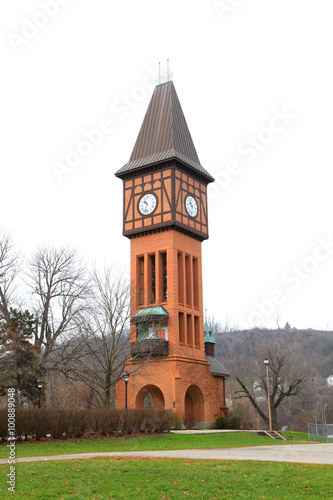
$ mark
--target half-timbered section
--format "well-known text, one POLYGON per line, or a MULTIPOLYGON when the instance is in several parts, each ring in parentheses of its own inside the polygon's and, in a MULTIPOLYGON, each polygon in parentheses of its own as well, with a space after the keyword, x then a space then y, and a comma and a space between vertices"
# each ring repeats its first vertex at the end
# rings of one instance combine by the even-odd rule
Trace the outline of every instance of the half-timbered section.
POLYGON ((208 238, 207 185, 198 175, 183 171, 180 164, 170 163, 157 172, 144 173, 133 178, 124 178, 124 218, 123 235, 130 237, 134 234, 161 228, 167 226, 179 227, 183 230, 189 230, 202 240, 208 238), (189 196, 193 197, 197 206, 197 212, 194 216, 188 213, 186 203, 189 196), (154 200, 151 210, 145 206, 145 198, 148 194, 154 200))
POLYGON ((130 236, 136 233, 156 227, 155 228, 171 224, 173 219, 172 191, 172 179, 173 169, 170 167, 165 167, 165 169, 155 172, 140 175, 124 181, 124 236, 130 236), (155 206, 151 213, 144 213, 144 204, 140 202, 147 193, 155 197, 156 201, 155 206))
POLYGON ((175 184, 175 225, 188 229, 194 232, 203 239, 208 238, 207 185, 203 180, 199 180, 200 178, 184 172, 180 169, 176 167, 174 180, 175 184), (186 209, 186 201, 188 196, 192 196, 197 204, 198 210, 195 216, 191 216, 186 209))

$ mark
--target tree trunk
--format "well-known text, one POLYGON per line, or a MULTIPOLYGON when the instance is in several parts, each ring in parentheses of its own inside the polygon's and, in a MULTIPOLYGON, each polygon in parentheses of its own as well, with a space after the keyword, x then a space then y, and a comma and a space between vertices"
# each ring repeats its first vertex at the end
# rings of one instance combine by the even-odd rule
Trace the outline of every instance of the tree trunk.
POLYGON ((109 408, 110 406, 110 398, 111 378, 111 371, 109 367, 108 368, 105 375, 104 397, 104 404, 103 402, 104 408, 109 408))
POLYGON ((272 430, 277 430, 277 409, 275 405, 271 403, 271 414, 272 426, 272 430))

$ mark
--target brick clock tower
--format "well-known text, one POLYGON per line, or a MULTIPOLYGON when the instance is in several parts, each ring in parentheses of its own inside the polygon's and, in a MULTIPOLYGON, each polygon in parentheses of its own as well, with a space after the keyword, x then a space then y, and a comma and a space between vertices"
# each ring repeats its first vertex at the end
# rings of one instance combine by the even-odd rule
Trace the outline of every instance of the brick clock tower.
MULTIPOLYGON (((200 427, 210 427, 217 417, 227 413, 225 402, 225 379, 229 374, 214 356, 214 339, 204 321, 203 309, 201 243, 208 238, 207 185, 215 180, 201 165, 173 84, 169 82, 156 86, 129 162, 115 174, 123 181, 124 196, 123 215, 123 234, 131 240, 131 328, 130 357, 125 366, 130 375, 128 383, 128 409, 148 406, 175 410, 181 422, 197 422, 200 427)), ((116 386, 116 408, 125 408, 125 383, 121 379, 116 386)))

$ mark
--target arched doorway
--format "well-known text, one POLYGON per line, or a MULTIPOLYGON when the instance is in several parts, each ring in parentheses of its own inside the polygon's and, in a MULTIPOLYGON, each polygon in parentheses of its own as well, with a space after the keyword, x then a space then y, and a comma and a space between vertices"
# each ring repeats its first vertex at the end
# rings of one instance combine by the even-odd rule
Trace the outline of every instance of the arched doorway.
POLYGON ((192 385, 187 390, 185 396, 185 424, 188 428, 192 426, 197 422, 204 421, 204 399, 201 391, 198 386, 192 385))
POLYGON ((154 404, 153 403, 153 399, 151 393, 149 392, 146 396, 144 400, 144 408, 153 408, 154 404))
POLYGON ((146 385, 139 391, 136 397, 136 403, 135 408, 143 408, 152 407, 155 409, 164 409, 165 405, 164 397, 162 392, 157 386, 153 385, 146 385))

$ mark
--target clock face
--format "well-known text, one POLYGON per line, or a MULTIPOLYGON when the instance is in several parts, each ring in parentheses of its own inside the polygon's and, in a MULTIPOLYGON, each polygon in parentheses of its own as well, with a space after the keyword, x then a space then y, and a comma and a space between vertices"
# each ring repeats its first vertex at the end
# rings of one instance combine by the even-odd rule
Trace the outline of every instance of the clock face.
POLYGON ((198 213, 198 206, 196 201, 193 196, 189 195, 188 197, 187 195, 185 202, 185 206, 186 210, 191 217, 196 217, 198 213))
POLYGON ((150 215, 155 209, 157 205, 157 199, 155 195, 151 193, 147 193, 141 197, 138 204, 139 210, 142 215, 150 215))

